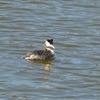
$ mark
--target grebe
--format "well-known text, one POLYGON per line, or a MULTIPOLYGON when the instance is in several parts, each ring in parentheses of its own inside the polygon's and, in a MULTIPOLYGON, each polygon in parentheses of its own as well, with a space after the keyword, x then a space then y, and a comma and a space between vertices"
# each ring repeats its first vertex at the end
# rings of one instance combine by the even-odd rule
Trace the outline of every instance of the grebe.
POLYGON ((53 49, 55 49, 55 47, 53 45, 53 39, 48 39, 45 41, 44 50, 36 50, 30 53, 26 54, 27 55, 23 58, 26 60, 40 60, 38 59, 42 60, 46 59, 50 59, 54 58, 54 54, 55 54, 53 49))

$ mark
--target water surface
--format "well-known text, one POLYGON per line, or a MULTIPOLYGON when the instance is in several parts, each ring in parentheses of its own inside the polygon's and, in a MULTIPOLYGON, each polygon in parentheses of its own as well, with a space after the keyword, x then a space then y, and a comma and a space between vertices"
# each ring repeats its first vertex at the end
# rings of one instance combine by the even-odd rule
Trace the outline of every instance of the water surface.
POLYGON ((0 99, 5 100, 34 100, 32 99, 41 100, 96 100, 100 100, 100 0, 50 0, 13 0, 0 0, 0 99), (23 56, 27 53, 37 49, 42 49, 44 45, 44 41, 48 38, 53 38, 54 40, 55 51, 56 55, 56 59, 52 61, 42 62, 28 62, 23 59, 23 56), (50 66, 50 71, 46 67, 50 66))

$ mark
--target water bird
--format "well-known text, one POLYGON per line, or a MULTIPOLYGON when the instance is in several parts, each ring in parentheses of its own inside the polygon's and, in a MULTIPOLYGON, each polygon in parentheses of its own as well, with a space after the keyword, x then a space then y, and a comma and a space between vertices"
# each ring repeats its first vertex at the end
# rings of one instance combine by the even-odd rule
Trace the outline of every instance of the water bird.
POLYGON ((33 52, 26 54, 27 55, 23 58, 26 60, 42 60, 49 59, 53 59, 55 54, 54 50, 55 48, 53 45, 53 39, 47 39, 45 42, 44 46, 44 50, 34 50, 33 52))

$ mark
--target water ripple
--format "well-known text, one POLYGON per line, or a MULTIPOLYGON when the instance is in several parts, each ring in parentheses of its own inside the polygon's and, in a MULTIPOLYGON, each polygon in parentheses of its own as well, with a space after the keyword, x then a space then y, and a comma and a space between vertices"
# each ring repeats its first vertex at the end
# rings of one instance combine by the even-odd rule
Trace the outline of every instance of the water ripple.
POLYGON ((100 0, 85 0, 81 1, 77 0, 78 1, 68 0, 60 0, 56 1, 54 0, 50 1, 30 0, 24 1, 26 0, 14 0, 16 1, 8 0, 10 1, 1 0, 0 3, 0 32, 0 65, 1 63, 0 72, 0 99, 21 99, 30 100, 35 99, 62 100, 60 99, 67 100, 65 99, 72 100, 80 99, 82 100, 86 99, 91 100, 100 100, 100 90, 99 86, 100 80, 99 81, 100 75, 99 76, 100 69, 100 36, 99 29, 100 25, 99 21, 100 17, 100 0), (56 59, 52 61, 40 62, 28 62, 21 58, 27 53, 37 49, 43 49, 45 40, 49 38, 53 38, 54 40, 55 51, 56 55, 56 59), (45 70, 49 66, 49 70, 45 70))

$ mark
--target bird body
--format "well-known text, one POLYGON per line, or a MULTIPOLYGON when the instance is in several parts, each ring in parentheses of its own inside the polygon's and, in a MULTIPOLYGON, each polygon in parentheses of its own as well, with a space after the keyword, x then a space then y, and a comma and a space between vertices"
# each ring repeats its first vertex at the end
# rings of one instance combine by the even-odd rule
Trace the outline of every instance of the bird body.
POLYGON ((24 58, 27 60, 41 60, 54 58, 54 55, 55 53, 53 49, 55 49, 55 47, 53 45, 53 39, 49 39, 45 41, 45 47, 44 45, 45 49, 43 50, 35 50, 32 52, 27 54, 24 58))

